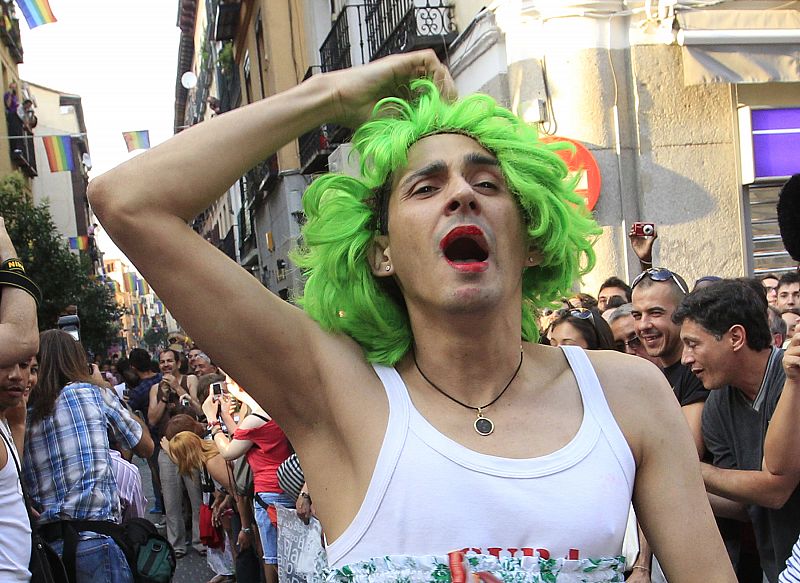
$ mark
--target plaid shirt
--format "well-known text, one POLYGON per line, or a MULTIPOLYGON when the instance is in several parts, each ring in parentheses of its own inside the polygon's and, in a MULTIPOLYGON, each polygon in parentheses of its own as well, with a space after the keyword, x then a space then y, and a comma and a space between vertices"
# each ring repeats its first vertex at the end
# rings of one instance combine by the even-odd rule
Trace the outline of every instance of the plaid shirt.
POLYGON ((122 447, 133 448, 141 438, 142 428, 122 406, 114 393, 86 383, 72 383, 63 388, 56 401, 53 414, 36 423, 31 423, 29 416, 25 439, 23 474, 31 497, 44 508, 39 523, 45 523, 65 518, 81 520, 119 520, 119 499, 110 458, 108 435, 109 430, 122 447))

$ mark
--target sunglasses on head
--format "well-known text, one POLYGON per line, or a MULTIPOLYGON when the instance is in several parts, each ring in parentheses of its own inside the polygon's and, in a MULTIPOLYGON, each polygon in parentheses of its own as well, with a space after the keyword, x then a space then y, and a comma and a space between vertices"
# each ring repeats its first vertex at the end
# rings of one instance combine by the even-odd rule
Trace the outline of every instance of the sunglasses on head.
POLYGON ((664 268, 657 268, 653 267, 646 270, 639 274, 633 281, 631 285, 631 289, 635 288, 637 284, 641 282, 644 277, 647 277, 653 281, 660 282, 666 282, 670 280, 673 280, 679 289, 687 296, 689 292, 676 275, 668 269, 664 268))
POLYGON ((594 318, 592 313, 590 309, 584 308, 564 308, 558 310, 555 312, 558 317, 571 316, 580 319, 589 319, 594 326, 594 318))

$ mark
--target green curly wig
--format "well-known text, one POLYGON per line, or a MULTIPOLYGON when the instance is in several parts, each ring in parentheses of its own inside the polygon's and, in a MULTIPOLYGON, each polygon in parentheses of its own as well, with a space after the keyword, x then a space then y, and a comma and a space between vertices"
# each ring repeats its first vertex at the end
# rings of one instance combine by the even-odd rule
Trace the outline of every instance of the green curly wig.
POLYGON ((600 231, 586 207, 584 199, 573 191, 577 179, 568 178, 566 165, 554 151, 569 145, 540 143, 535 129, 485 95, 473 95, 452 103, 444 101, 432 81, 421 79, 410 84, 414 101, 386 97, 376 105, 372 118, 357 130, 352 141, 361 161, 361 178, 328 173, 314 181, 302 199, 307 221, 302 231, 303 245, 291 257, 308 278, 298 304, 326 330, 349 335, 363 347, 370 362, 394 366, 411 348, 413 337, 405 305, 372 275, 368 256, 374 237, 379 234, 379 215, 385 206, 393 171, 405 167, 409 148, 420 139, 433 134, 460 133, 471 137, 496 156, 508 186, 517 198, 531 243, 542 255, 541 264, 524 269, 521 338, 535 343, 539 336, 535 315, 536 309, 551 306, 555 299, 569 294, 573 281, 593 268, 595 259, 591 244, 600 231))

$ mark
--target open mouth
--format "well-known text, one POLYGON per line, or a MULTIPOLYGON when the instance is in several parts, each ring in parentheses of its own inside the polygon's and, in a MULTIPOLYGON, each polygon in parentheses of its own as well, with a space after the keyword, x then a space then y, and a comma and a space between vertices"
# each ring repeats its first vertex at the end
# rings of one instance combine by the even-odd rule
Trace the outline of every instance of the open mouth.
POLYGON ((440 248, 449 264, 457 268, 472 271, 481 271, 488 266, 487 261, 489 257, 488 244, 481 229, 476 226, 461 226, 453 229, 440 241, 440 248))

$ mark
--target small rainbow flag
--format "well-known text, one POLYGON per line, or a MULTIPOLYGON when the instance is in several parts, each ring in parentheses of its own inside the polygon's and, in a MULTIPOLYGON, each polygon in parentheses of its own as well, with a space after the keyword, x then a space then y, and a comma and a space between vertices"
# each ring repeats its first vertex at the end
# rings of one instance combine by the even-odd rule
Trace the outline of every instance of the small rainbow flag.
POLYGON ((124 275, 124 281, 126 289, 125 291, 129 293, 133 293, 137 289, 136 276, 133 272, 125 272, 124 275))
POLYGON ((71 137, 64 135, 53 135, 42 137, 48 160, 51 172, 67 171, 71 171, 75 169, 74 158, 73 160, 71 137))
POLYGON ((123 136, 128 150, 128 153, 138 149, 150 149, 149 130, 141 130, 137 131, 123 132, 123 136))
POLYGON ((88 236, 82 235, 84 236, 69 237, 69 246, 71 250, 87 251, 89 248, 88 236))
POLYGON ((17 0, 17 3, 25 18, 30 29, 46 24, 53 23, 57 21, 49 5, 48 0, 17 0))

